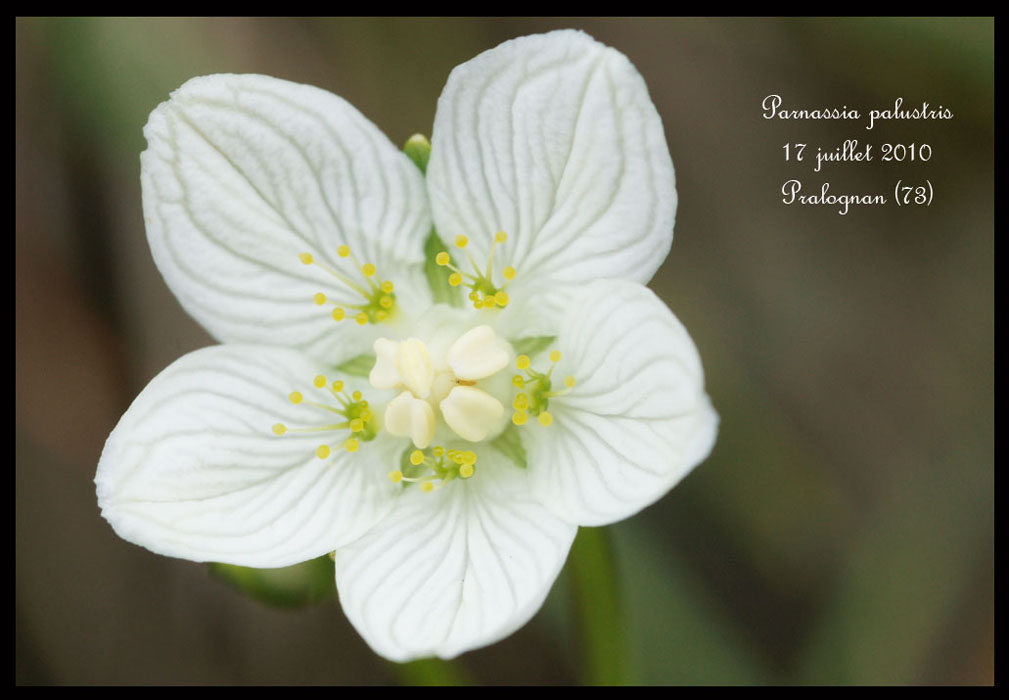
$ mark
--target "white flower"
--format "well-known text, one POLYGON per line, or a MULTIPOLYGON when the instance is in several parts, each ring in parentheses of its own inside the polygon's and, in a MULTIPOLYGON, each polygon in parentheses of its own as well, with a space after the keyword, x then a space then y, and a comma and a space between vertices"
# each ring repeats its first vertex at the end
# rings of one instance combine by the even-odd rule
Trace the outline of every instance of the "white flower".
POLYGON ((676 202, 673 169, 660 120, 640 76, 624 56, 579 32, 563 31, 511 40, 454 69, 440 98, 426 175, 347 102, 323 90, 258 75, 216 75, 190 80, 154 111, 144 132, 150 145, 141 158, 145 220, 155 263, 181 302, 222 344, 183 356, 150 382, 108 438, 95 478, 101 510, 120 536, 164 555, 258 567, 281 567, 335 551, 337 587, 345 613, 375 651, 393 660, 455 655, 506 637, 534 615, 561 569, 578 526, 611 524, 655 502, 708 454, 718 423, 704 390, 701 363, 690 337, 666 307, 645 286, 670 249, 676 202), (436 303, 428 279, 441 270, 454 273, 439 293, 460 292, 457 307, 436 303))

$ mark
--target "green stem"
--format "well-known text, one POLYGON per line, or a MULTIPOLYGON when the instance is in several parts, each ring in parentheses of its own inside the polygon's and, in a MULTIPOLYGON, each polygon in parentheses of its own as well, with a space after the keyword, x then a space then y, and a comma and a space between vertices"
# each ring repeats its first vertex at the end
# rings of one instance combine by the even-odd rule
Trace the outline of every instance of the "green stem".
POLYGON ((474 685, 474 681, 459 661, 446 661, 435 658, 427 658, 403 664, 389 663, 395 674, 399 677, 401 685, 410 686, 469 686, 474 685))
POLYGON ((626 629, 622 617, 622 607, 613 548, 608 531, 602 528, 589 528, 581 527, 571 549, 568 562, 574 610, 582 656, 582 682, 587 685, 619 685, 627 683, 627 660, 625 654, 626 629))

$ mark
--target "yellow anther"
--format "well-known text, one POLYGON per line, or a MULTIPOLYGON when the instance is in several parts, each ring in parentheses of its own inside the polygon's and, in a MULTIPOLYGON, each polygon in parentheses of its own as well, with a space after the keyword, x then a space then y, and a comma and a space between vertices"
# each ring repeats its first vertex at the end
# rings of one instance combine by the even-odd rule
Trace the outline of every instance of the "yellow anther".
POLYGON ((373 276, 376 271, 375 265, 371 263, 365 263, 362 267, 362 273, 367 277, 373 276))
POLYGON ((312 254, 307 252, 299 254, 299 258, 302 263, 306 265, 310 265, 314 262, 314 258, 312 254))
POLYGON ((372 416, 372 413, 368 410, 364 410, 361 414, 361 418, 363 421, 367 421, 371 420, 372 416))
POLYGON ((333 391, 338 392, 342 391, 345 383, 341 380, 335 380, 332 384, 333 391))
POLYGON ((356 322, 360 325, 366 325, 368 321, 368 316, 366 312, 359 312, 355 317, 356 322))
POLYGON ((495 235, 495 241, 498 243, 505 243, 507 240, 507 234, 503 231, 498 231, 495 235))
POLYGON ((344 446, 347 451, 352 453, 357 451, 359 448, 359 443, 357 439, 351 438, 344 443, 344 446))
POLYGON ((463 279, 461 273, 452 273, 449 278, 449 284, 454 287, 461 285, 463 279))
POLYGON ((474 291, 472 291, 468 296, 469 299, 474 302, 478 301, 480 297, 478 292, 474 291))
POLYGON ((493 308, 495 304, 496 300, 494 295, 487 293, 483 298, 483 305, 488 308, 493 308))
POLYGON ((352 394, 352 398, 356 401, 361 401, 363 394, 359 391, 354 391, 352 394))
POLYGON ((376 318, 378 321, 382 321, 386 319, 387 319, 389 314, 384 310, 379 310, 376 314, 376 318))
POLYGON ((480 299, 476 299, 472 301, 475 309, 480 309, 483 307, 483 303, 480 299))
POLYGON ((387 294, 391 294, 394 290, 394 284, 390 281, 384 281, 380 287, 383 292, 387 294))
POLYGON ((313 383, 317 388, 321 388, 325 385, 327 381, 325 376, 320 374, 314 378, 313 383))
POLYGON ((403 478, 403 473, 399 470, 394 470, 389 472, 387 476, 391 482, 396 483, 400 483, 403 478))
POLYGON ((523 394, 518 394, 515 398, 513 402, 513 408, 519 411, 525 411, 528 407, 528 401, 527 397, 523 394))
POLYGON ((512 421, 515 425, 520 426, 525 425, 528 419, 528 414, 524 411, 518 411, 512 415, 512 421))
POLYGON ((503 307, 507 306, 509 299, 507 293, 503 291, 500 291, 495 294, 494 299, 497 305, 503 307))
POLYGON ((556 363, 560 361, 561 357, 561 352, 558 350, 553 350, 549 356, 551 362, 556 363))
POLYGON ((355 418, 350 421, 349 426, 352 432, 361 432, 364 427, 364 421, 360 418, 355 418))
POLYGON ((467 465, 471 465, 475 464, 477 460, 477 456, 475 452, 471 451, 467 451, 463 453, 463 463, 467 465))
POLYGON ((475 470, 473 464, 466 463, 461 466, 459 470, 459 475, 463 478, 469 478, 473 475, 475 470))
POLYGON ((274 434, 280 436, 285 434, 287 429, 285 425, 281 423, 273 424, 272 430, 274 434))
POLYGON ((564 383, 567 388, 573 388, 576 384, 576 380, 574 376, 569 375, 564 379, 564 383))
POLYGON ((514 386, 520 388, 524 387, 525 383, 524 378, 520 375, 514 375, 512 378, 512 382, 514 386))
POLYGON ((516 365, 518 369, 522 370, 527 369, 530 365, 530 359, 527 355, 519 355, 516 359, 516 365))
POLYGON ((506 266, 503 270, 502 274, 505 279, 510 281, 515 277, 516 273, 514 267, 510 266, 506 266))
POLYGON ((435 447, 432 451, 434 456, 439 458, 443 456, 444 454, 444 448, 439 446, 440 447, 435 447))
POLYGON ((546 411, 542 411, 538 416, 538 421, 542 427, 546 427, 550 426, 553 421, 552 415, 546 411))
POLYGON ((461 453, 457 453, 452 457, 452 461, 456 464, 459 465, 463 464, 463 456, 461 453))
POLYGON ((350 256, 350 250, 349 246, 345 245, 341 245, 337 248, 337 252, 339 256, 344 258, 350 256))
POLYGON ((388 309, 392 307, 395 301, 389 296, 383 296, 380 301, 380 306, 384 308, 384 309, 388 309))
POLYGON ((315 453, 318 458, 323 459, 327 458, 330 454, 330 448, 325 445, 321 445, 316 449, 315 453))
POLYGON ((289 400, 294 404, 300 404, 303 399, 303 397, 301 393, 297 391, 293 391, 288 396, 289 400))
POLYGON ((444 266, 449 264, 450 260, 450 255, 446 252, 438 252, 435 259, 436 263, 440 266, 444 266))
POLYGON ((463 235, 458 235, 455 240, 455 245, 460 248, 464 248, 468 243, 468 238, 463 235))
POLYGON ((414 450, 410 456, 410 460, 411 464, 415 466, 419 465, 423 462, 425 458, 423 452, 420 450, 414 450))
POLYGON ((421 491, 426 492, 424 493, 429 493, 433 491, 434 487, 433 483, 429 481, 423 482, 420 486, 421 491))
POLYGON ((337 307, 333 309, 331 315, 334 321, 342 321, 345 316, 345 311, 342 307, 337 307))
POLYGON ((326 301, 326 295, 320 292, 313 295, 313 300, 316 305, 323 305, 326 301))

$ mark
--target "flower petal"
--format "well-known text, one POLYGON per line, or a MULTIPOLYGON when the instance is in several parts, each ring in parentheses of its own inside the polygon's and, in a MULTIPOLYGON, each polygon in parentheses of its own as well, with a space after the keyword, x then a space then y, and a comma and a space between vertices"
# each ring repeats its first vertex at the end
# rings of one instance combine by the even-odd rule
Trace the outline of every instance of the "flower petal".
POLYGON ((280 422, 291 428, 337 422, 343 417, 307 405, 318 391, 312 384, 318 367, 300 352, 282 349, 238 345, 209 347, 183 356, 153 379, 132 404, 106 442, 95 479, 102 513, 121 537, 158 553, 198 561, 215 561, 255 567, 285 566, 319 556, 361 535, 390 508, 396 490, 385 478, 389 465, 398 463, 398 453, 380 439, 362 445, 356 454, 337 449, 325 460, 314 455, 318 445, 335 442, 332 432, 274 434, 271 427, 280 422), (294 406, 286 397, 293 389, 303 389, 306 401, 294 406))
MULTIPOLYGON (((362 303, 365 299, 318 266, 301 264, 299 254, 306 252, 363 287, 367 282, 349 259, 338 256, 337 247, 345 243, 360 263, 373 262, 380 278, 394 281, 399 304, 426 306, 431 297, 422 272, 423 244, 431 227, 424 182, 419 170, 369 121, 343 99, 320 89, 258 75, 215 75, 189 80, 151 114, 145 133, 149 148, 141 156, 144 214, 153 255, 162 274, 187 311, 221 341, 272 344, 299 348, 330 361, 334 323, 327 309, 311 304, 318 291, 337 304, 362 303)), ((361 339, 358 353, 370 348, 369 332, 354 332, 361 339)))
POLYGON ((549 409, 554 418, 552 426, 529 425, 523 432, 534 492, 558 515, 581 525, 603 525, 628 517, 659 499, 711 451, 719 421, 704 390, 703 372, 697 350, 685 329, 662 302, 649 289, 630 282, 609 280, 593 283, 579 293, 562 324, 556 345, 563 353, 554 373, 555 386, 565 375, 573 375, 578 382, 569 395, 551 399, 549 409))
POLYGON ((540 607, 565 560, 577 528, 557 518, 531 497, 524 472, 487 449, 481 452, 474 477, 450 482, 432 493, 424 493, 414 486, 406 488, 393 513, 363 538, 336 551, 336 576, 341 604, 350 621, 376 652, 396 662, 433 655, 447 658, 499 640, 523 625, 540 607))
POLYGON ((671 244, 677 198, 673 167, 660 119, 641 76, 625 56, 578 31, 566 30, 510 40, 454 69, 440 98, 433 130, 431 157, 427 173, 433 218, 444 241, 461 234, 469 237, 477 260, 483 259, 497 230, 508 232, 509 241, 495 250, 495 261, 516 267, 517 276, 508 291, 513 299, 541 284, 580 283, 608 277, 647 282, 664 259, 671 244))

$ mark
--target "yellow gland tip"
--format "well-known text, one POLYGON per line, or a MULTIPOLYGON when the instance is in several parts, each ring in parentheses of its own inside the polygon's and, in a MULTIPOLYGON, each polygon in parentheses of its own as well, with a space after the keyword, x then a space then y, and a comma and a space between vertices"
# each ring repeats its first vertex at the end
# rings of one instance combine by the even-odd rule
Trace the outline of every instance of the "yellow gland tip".
POLYGON ((437 265, 442 266, 447 265, 450 261, 450 255, 446 252, 442 251, 437 254, 435 260, 437 265))
POLYGON ((359 448, 359 444, 358 440, 351 438, 344 443, 344 446, 347 451, 352 453, 357 451, 359 448))
POLYGON ((440 447, 435 447, 432 451, 435 457, 442 457, 444 454, 444 448, 439 446, 440 447))
POLYGON ((460 467, 459 471, 459 475, 463 478, 469 478, 473 475, 475 470, 473 464, 465 463, 460 467))
POLYGON ((553 421, 552 415, 546 411, 542 411, 538 416, 538 421, 542 427, 546 427, 550 426, 553 421))
POLYGON ((460 248, 464 248, 468 243, 468 238, 463 235, 458 235, 455 240, 455 245, 460 248))
POLYGON ((337 248, 337 252, 339 256, 344 258, 350 256, 350 250, 349 246, 345 245, 341 245, 337 248))
POLYGON ((378 321, 382 321, 388 318, 389 313, 383 310, 379 310, 376 314, 376 318, 378 321))
POLYGON ((516 273, 514 267, 508 266, 504 268, 502 273, 504 278, 509 281, 513 279, 516 273))
POLYGON ((524 411, 518 411, 512 415, 512 421, 515 425, 520 426, 525 425, 528 420, 528 414, 524 411))
POLYGON ((299 258, 302 263, 306 265, 310 265, 314 262, 314 258, 312 254, 307 252, 299 254, 299 258))
POLYGON ((495 235, 495 241, 498 243, 505 243, 507 240, 507 234, 503 231, 498 231, 495 235))
POLYGON ((512 378, 512 382, 514 386, 520 388, 524 387, 525 382, 523 377, 520 375, 514 375, 512 378))
POLYGON ((280 436, 285 434, 287 429, 285 425, 281 423, 277 423, 272 426, 272 430, 274 434, 280 436))
POLYGON ((530 365, 530 359, 528 356, 523 354, 518 356, 516 360, 516 365, 518 369, 522 370, 527 369, 530 365))
POLYGON ((403 473, 399 470, 394 470, 389 472, 387 476, 391 482, 396 483, 400 483, 403 478, 403 473))
POLYGON ((483 302, 478 299, 473 300, 474 309, 481 309, 483 306, 483 302))
POLYGON ((382 308, 387 309, 391 308, 394 303, 393 299, 389 296, 383 296, 379 303, 382 308))
POLYGON ((288 396, 289 400, 294 404, 299 404, 304 399, 301 393, 297 391, 293 391, 288 396))
POLYGON ((471 451, 465 451, 463 454, 463 463, 466 465, 471 465, 475 464, 477 460, 477 456, 475 452, 471 451))
POLYGON ((361 432, 364 427, 364 421, 360 418, 355 418, 350 421, 349 426, 352 432, 361 432))
POLYGON ((362 273, 367 277, 373 276, 376 272, 376 268, 374 264, 370 263, 365 263, 362 267, 362 273))
POLYGON ((553 350, 549 356, 551 362, 555 363, 559 362, 562 356, 560 350, 553 350))
POLYGON ((326 301, 326 295, 320 292, 321 293, 317 293, 313 296, 313 300, 316 305, 323 305, 326 301))
POLYGON ((576 380, 574 376, 569 375, 564 379, 564 383, 567 388, 573 388, 576 384, 576 380))
POLYGON ((420 487, 421 491, 428 493, 432 492, 435 486, 429 481, 421 484, 420 487))
POLYGON ((389 294, 394 291, 394 284, 390 281, 386 281, 382 283, 380 288, 384 293, 389 294))
POLYGON ((523 394, 518 394, 515 398, 513 402, 513 408, 519 411, 525 411, 528 407, 528 402, 527 397, 523 394))
POLYGON ((424 453, 420 450, 414 450, 410 456, 410 461, 412 465, 416 466, 421 464, 424 460, 424 453))
POLYGON ((330 454, 330 448, 325 445, 320 445, 316 450, 316 456, 321 459, 326 459, 330 454))
POLYGON ((494 299, 498 306, 504 307, 508 305, 509 299, 507 293, 503 291, 499 291, 494 295, 494 299))
POLYGON ((345 311, 342 307, 337 307, 333 309, 331 315, 334 321, 342 321, 345 316, 345 311))
POLYGON ((361 414, 361 418, 363 421, 367 421, 371 420, 372 416, 372 414, 370 410, 364 410, 361 414))
POLYGON ((363 395, 360 391, 354 391, 352 395, 352 397, 355 401, 359 401, 362 399, 363 395))
POLYGON ((360 325, 366 325, 368 321, 368 315, 364 312, 359 312, 355 317, 356 322, 360 325))
POLYGON ((342 391, 345 383, 341 380, 335 380, 332 384, 333 391, 338 392, 342 391))
POLYGON ((327 380, 325 376, 320 374, 315 377, 313 381, 314 386, 318 388, 322 388, 326 384, 327 380))
POLYGON ((461 273, 452 273, 449 278, 449 284, 454 287, 460 286, 463 280, 461 273))

